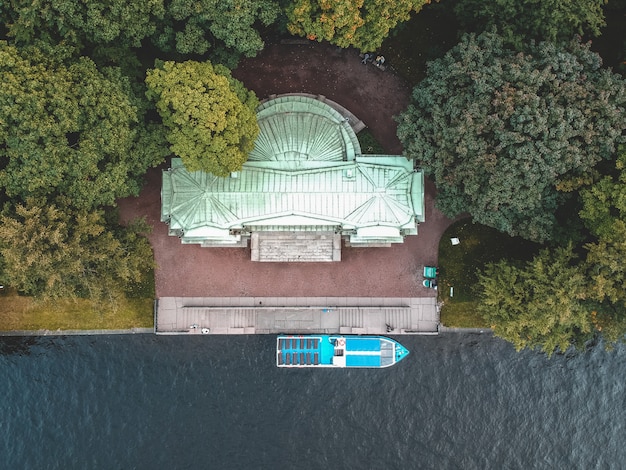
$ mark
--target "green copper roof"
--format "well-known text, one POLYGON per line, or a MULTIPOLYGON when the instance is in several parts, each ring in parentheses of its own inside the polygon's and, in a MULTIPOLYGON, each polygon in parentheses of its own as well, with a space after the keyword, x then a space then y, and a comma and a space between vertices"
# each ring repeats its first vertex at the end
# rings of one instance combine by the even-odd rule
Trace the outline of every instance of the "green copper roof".
POLYGON ((271 100, 259 108, 261 131, 254 150, 242 170, 228 177, 220 177, 202 172, 187 172, 179 159, 173 159, 171 169, 163 172, 161 220, 170 224, 170 233, 181 236, 184 242, 200 242, 204 240, 230 240, 234 231, 261 230, 265 227, 288 227, 301 230, 324 227, 352 234, 355 241, 361 243, 368 240, 385 241, 401 241, 403 235, 417 233, 416 224, 424 220, 423 175, 413 170, 412 163, 402 156, 362 156, 357 142, 352 142, 353 131, 331 107, 309 98, 296 100, 290 99, 271 100))
POLYGON ((267 101, 258 108, 257 115, 260 131, 253 150, 249 156, 249 161, 298 160, 323 161, 333 161, 354 160, 356 154, 360 154, 361 150, 358 140, 348 121, 340 113, 321 101, 309 97, 297 96, 285 96, 267 101))

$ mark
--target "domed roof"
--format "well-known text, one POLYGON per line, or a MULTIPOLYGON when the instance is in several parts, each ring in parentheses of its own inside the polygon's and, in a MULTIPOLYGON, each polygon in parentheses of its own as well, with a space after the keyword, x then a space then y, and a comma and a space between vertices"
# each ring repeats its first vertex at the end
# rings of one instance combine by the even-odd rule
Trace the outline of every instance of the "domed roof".
POLYGON ((324 102, 307 96, 289 95, 269 100, 260 105, 257 112, 257 117, 260 129, 254 148, 249 155, 249 161, 284 161, 295 160, 318 161, 352 161, 361 151, 356 135, 352 129, 348 119, 324 102))

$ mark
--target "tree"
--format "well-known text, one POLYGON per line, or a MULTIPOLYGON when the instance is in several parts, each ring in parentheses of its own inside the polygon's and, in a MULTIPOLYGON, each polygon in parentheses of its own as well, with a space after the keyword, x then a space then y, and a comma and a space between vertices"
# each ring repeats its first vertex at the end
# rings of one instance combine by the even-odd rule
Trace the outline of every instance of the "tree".
POLYGON ((605 176, 590 187, 580 191, 584 206, 580 214, 595 240, 586 245, 589 284, 588 289, 591 297, 600 303, 594 318, 597 325, 611 340, 616 340, 626 334, 626 161, 626 147, 622 147, 616 162, 617 175, 613 176, 605 176))
POLYGON ((46 298, 70 298, 83 297, 95 299, 122 297, 129 282, 140 282, 153 266, 152 252, 148 241, 139 234, 149 229, 145 223, 138 221, 125 228, 105 219, 103 211, 67 211, 41 200, 30 199, 24 204, 20 204, 0 217, 0 256, 5 262, 4 278, 7 283, 25 294, 46 298))
POLYGON ((5 4, 1 7, 5 18, 9 18, 8 33, 19 44, 32 44, 35 39, 42 39, 51 43, 62 41, 81 46, 86 42, 93 44, 105 44, 120 43, 128 47, 139 47, 143 39, 155 33, 158 20, 164 18, 165 10, 163 0, 135 0, 131 1, 121 0, 91 0, 87 2, 79 0, 38 0, 32 1, 16 0, 5 4))
POLYGON ((429 64, 427 76, 413 91, 411 106, 399 116, 398 134, 408 157, 416 159, 427 175, 432 177, 438 189, 437 205, 449 217, 468 211, 476 222, 536 241, 542 241, 551 238, 556 223, 554 213, 565 197, 564 191, 573 191, 589 178, 590 171, 599 160, 613 158, 626 126, 626 88, 624 79, 601 68, 601 59, 587 46, 574 41, 565 49, 546 42, 530 47, 530 53, 516 53, 505 48, 500 37, 492 33, 464 36, 460 43, 443 57, 429 64))
POLYGON ((460 21, 464 26, 478 32, 496 27, 506 42, 522 50, 531 40, 542 41, 569 41, 576 35, 588 34, 594 36, 600 36, 600 29, 605 25, 603 7, 608 0, 544 0, 530 3, 520 0, 460 0, 456 5, 455 10, 460 21))
POLYGON ((341 47, 348 47, 353 46, 365 52, 378 49, 391 30, 399 23, 409 20, 411 12, 417 12, 431 0, 399 0, 395 1, 381 0, 347 0, 336 2, 325 0, 296 0, 293 4, 287 7, 286 12, 289 21, 288 30, 293 34, 307 37, 319 41, 326 40, 341 47))
POLYGON ((252 57, 265 46, 255 26, 259 24, 268 26, 274 23, 278 17, 281 10, 277 1, 273 0, 200 0, 192 3, 186 0, 175 0, 168 4, 167 13, 170 19, 159 39, 160 44, 166 47, 174 41, 177 52, 186 54, 190 53, 203 54, 209 51, 212 37, 223 43, 228 50, 233 50, 247 57, 252 57), (184 28, 177 28, 177 24, 184 25, 184 28))
POLYGON ((0 188, 8 197, 24 200, 28 197, 36 197, 87 210, 104 205, 114 205, 116 198, 137 194, 141 186, 140 180, 147 168, 161 162, 167 149, 156 129, 146 126, 137 98, 133 96, 129 82, 115 69, 107 69, 101 74, 90 59, 84 57, 67 65, 35 48, 30 48, 21 53, 14 47, 0 41, 0 71, 4 80, 0 92, 0 188))
POLYGON ((253 56, 265 46, 257 29, 261 25, 267 27, 276 21, 281 11, 277 0, 175 0, 165 2, 161 0, 137 0, 133 1, 115 0, 15 0, 10 2, 0 2, 0 14, 7 19, 9 36, 14 38, 18 45, 28 45, 39 39, 52 44, 61 42, 74 45, 81 51, 95 47, 115 47, 122 51, 132 48, 139 48, 149 40, 163 52, 175 51, 184 54, 204 54, 208 52, 223 62, 234 63, 240 55, 253 56))
POLYGON ((155 101, 158 110, 168 131, 167 138, 170 143, 172 152, 181 158, 188 171, 205 171, 221 176, 227 176, 230 172, 240 170, 254 146, 259 130, 255 112, 259 102, 254 93, 245 89, 241 83, 232 77, 229 70, 219 65, 214 66, 209 62, 188 61, 183 63, 165 62, 147 73, 148 96, 155 101))
POLYGON ((570 245, 568 248, 560 248, 552 252, 544 250, 524 267, 518 267, 505 260, 487 266, 479 278, 481 297, 478 309, 494 330, 494 334, 512 343, 518 350, 539 348, 549 355, 557 351, 564 352, 572 345, 581 346, 596 333, 592 317, 592 310, 586 302, 587 282, 584 271, 577 262, 570 245))

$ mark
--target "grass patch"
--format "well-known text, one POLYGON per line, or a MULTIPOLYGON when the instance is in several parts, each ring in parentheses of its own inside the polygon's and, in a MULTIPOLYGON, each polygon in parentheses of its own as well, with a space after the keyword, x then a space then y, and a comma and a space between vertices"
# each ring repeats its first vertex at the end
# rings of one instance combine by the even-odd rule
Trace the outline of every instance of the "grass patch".
POLYGON ((447 301, 442 307, 440 320, 443 325, 451 327, 462 328, 489 328, 484 319, 477 312, 478 301, 474 301, 460 302, 462 301, 453 302, 447 301))
POLYGON ((128 299, 153 299, 156 297, 155 288, 155 273, 153 268, 143 276, 142 282, 132 282, 128 283, 125 294, 128 299))
POLYGON ((141 283, 129 283, 126 287, 125 298, 112 302, 101 301, 95 302, 88 299, 62 299, 45 301, 26 296, 19 295, 15 290, 7 288, 0 290, 0 331, 29 330, 77 330, 150 328, 154 326, 153 310, 155 294, 155 283, 154 272, 152 268, 144 277, 141 283))
POLYGON ((477 290, 478 272, 484 268, 486 264, 503 259, 511 259, 530 260, 538 251, 541 246, 518 237, 511 237, 492 228, 472 223, 471 219, 464 219, 457 222, 447 229, 441 239, 439 247, 439 301, 443 303, 441 314, 441 323, 449 327, 465 327, 482 328, 489 327, 476 311, 480 294, 477 290), (460 239, 460 245, 452 245, 451 240, 454 236, 460 239))
POLYGON ((30 297, 21 296, 11 290, 7 290, 0 297, 0 330, 4 331, 21 330, 36 330, 40 329, 55 330, 59 329, 63 330, 114 329, 147 328, 153 327, 153 298, 142 298, 124 299, 114 304, 108 303, 95 303, 87 299, 43 301, 36 300, 30 297))

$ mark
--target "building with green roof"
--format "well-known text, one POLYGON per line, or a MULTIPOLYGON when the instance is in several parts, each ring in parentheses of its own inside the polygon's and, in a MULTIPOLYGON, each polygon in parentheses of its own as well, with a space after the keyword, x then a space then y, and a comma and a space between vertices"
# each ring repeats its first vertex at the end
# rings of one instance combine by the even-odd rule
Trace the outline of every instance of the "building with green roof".
POLYGON ((341 238, 350 247, 386 246, 403 242, 405 235, 417 235, 417 224, 424 221, 424 182, 422 172, 414 170, 412 162, 401 156, 379 155, 363 155, 353 127, 355 120, 353 116, 322 97, 284 95, 266 101, 259 106, 257 114, 260 130, 255 146, 242 170, 227 177, 220 177, 204 172, 188 172, 177 158, 172 159, 171 168, 163 172, 161 220, 169 224, 169 234, 179 237, 183 243, 195 243, 207 247, 247 247, 250 242, 252 261, 339 261, 341 257, 341 238))

